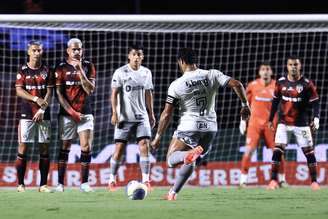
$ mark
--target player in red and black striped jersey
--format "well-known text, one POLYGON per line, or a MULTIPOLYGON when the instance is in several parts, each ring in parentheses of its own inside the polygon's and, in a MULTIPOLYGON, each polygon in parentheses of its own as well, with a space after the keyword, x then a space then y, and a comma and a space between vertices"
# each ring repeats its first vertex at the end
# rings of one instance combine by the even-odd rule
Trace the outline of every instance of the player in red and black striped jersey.
POLYGON ((50 140, 50 111, 48 107, 54 85, 54 80, 53 75, 47 66, 42 61, 43 46, 39 41, 31 41, 28 45, 28 51, 29 61, 25 64, 21 66, 17 74, 16 85, 16 92, 18 97, 22 98, 21 103, 21 112, 18 130, 19 145, 16 163, 18 186, 17 190, 20 192, 25 192, 24 177, 26 169, 26 161, 27 143, 33 143, 36 135, 38 135, 39 150, 40 156, 39 166, 41 175, 41 179, 39 191, 42 192, 50 192, 47 186, 47 179, 49 168, 49 155, 48 148, 50 140))
POLYGON ((60 105, 59 122, 60 136, 63 143, 59 154, 58 163, 58 185, 55 190, 60 192, 64 191, 64 178, 68 156, 72 140, 78 135, 79 137, 81 148, 81 155, 80 159, 82 180, 80 188, 81 192, 91 192, 92 190, 88 184, 89 166, 91 159, 91 147, 93 138, 94 120, 90 103, 90 96, 93 92, 95 88, 95 81, 96 73, 94 65, 92 63, 82 59, 83 52, 82 43, 78 38, 71 38, 67 44, 67 51, 68 57, 65 62, 59 64, 55 69, 56 85, 56 92, 60 105))
POLYGON ((312 182, 311 187, 314 191, 320 188, 317 182, 317 164, 314 151, 311 129, 315 132, 319 127, 319 97, 315 87, 312 81, 304 77, 301 73, 301 60, 297 57, 289 57, 287 61, 287 67, 288 73, 286 77, 281 77, 276 84, 269 121, 269 125, 272 129, 272 123, 274 116, 278 109, 280 103, 279 116, 279 120, 275 137, 275 146, 272 159, 272 172, 271 181, 267 189, 274 189, 278 187, 277 178, 278 171, 280 164, 282 155, 284 154, 284 150, 288 142, 288 132, 291 132, 295 135, 297 143, 302 149, 306 157, 312 182), (309 112, 312 107, 313 112, 312 115, 313 119, 310 119, 309 112))

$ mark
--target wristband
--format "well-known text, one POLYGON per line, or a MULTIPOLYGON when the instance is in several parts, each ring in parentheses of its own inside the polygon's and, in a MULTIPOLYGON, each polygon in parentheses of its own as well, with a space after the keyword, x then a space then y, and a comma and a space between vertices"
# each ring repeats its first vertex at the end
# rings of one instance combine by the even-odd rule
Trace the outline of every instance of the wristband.
POLYGON ((160 139, 161 137, 161 135, 157 133, 156 132, 155 139, 160 139))
POLYGON ((34 96, 33 98, 33 102, 37 102, 37 101, 39 98, 40 97, 34 96))
POLYGON ((45 109, 44 111, 41 107, 38 111, 38 112, 43 113, 45 112, 45 109))
POLYGON ((248 101, 244 102, 241 103, 242 107, 249 106, 249 105, 248 101))

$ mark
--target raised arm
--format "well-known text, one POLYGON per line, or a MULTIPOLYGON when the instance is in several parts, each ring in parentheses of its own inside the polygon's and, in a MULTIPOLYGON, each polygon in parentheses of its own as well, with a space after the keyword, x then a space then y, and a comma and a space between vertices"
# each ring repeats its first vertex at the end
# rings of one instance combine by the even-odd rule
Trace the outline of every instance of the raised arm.
MULTIPOLYGON (((81 66, 81 63, 75 66, 76 69, 79 73, 80 78, 82 87, 83 87, 83 90, 89 95, 94 91, 95 87, 95 81, 94 79, 90 79, 86 76, 85 72, 81 66)), ((94 68, 93 65, 91 71, 94 71, 94 68)))

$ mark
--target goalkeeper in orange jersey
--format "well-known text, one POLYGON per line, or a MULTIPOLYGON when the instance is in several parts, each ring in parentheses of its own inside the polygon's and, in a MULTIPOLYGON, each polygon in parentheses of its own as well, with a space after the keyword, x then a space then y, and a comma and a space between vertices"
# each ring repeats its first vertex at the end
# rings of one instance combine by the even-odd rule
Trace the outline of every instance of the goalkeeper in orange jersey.
MULTIPOLYGON (((245 187, 247 183, 247 179, 248 171, 250 164, 250 160, 253 153, 256 149, 259 144, 260 139, 262 136, 264 140, 267 147, 274 148, 275 144, 274 139, 274 131, 269 128, 268 125, 269 116, 271 108, 274 90, 276 82, 272 77, 273 72, 271 67, 269 63, 262 62, 259 67, 259 78, 256 79, 248 84, 246 91, 247 95, 247 98, 251 108, 251 115, 249 121, 241 120, 239 128, 242 135, 246 134, 246 149, 243 155, 241 165, 240 187, 245 187)), ((281 186, 286 185, 284 170, 284 159, 279 171, 279 182, 281 186)))

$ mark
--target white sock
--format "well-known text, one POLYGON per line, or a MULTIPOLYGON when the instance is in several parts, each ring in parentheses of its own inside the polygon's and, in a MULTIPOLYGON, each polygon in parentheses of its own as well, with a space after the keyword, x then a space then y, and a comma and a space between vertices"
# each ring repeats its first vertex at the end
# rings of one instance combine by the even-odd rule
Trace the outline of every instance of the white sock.
POLYGON ((278 174, 279 183, 280 182, 286 182, 285 175, 286 174, 278 174))
POLYGON ((240 177, 240 185, 248 183, 247 182, 247 180, 248 174, 241 174, 240 177))
POLYGON ((116 182, 116 178, 115 175, 111 174, 109 176, 109 183, 114 182, 116 182))
POLYGON ((149 182, 150 174, 142 173, 142 182, 144 183, 145 182, 149 182))

